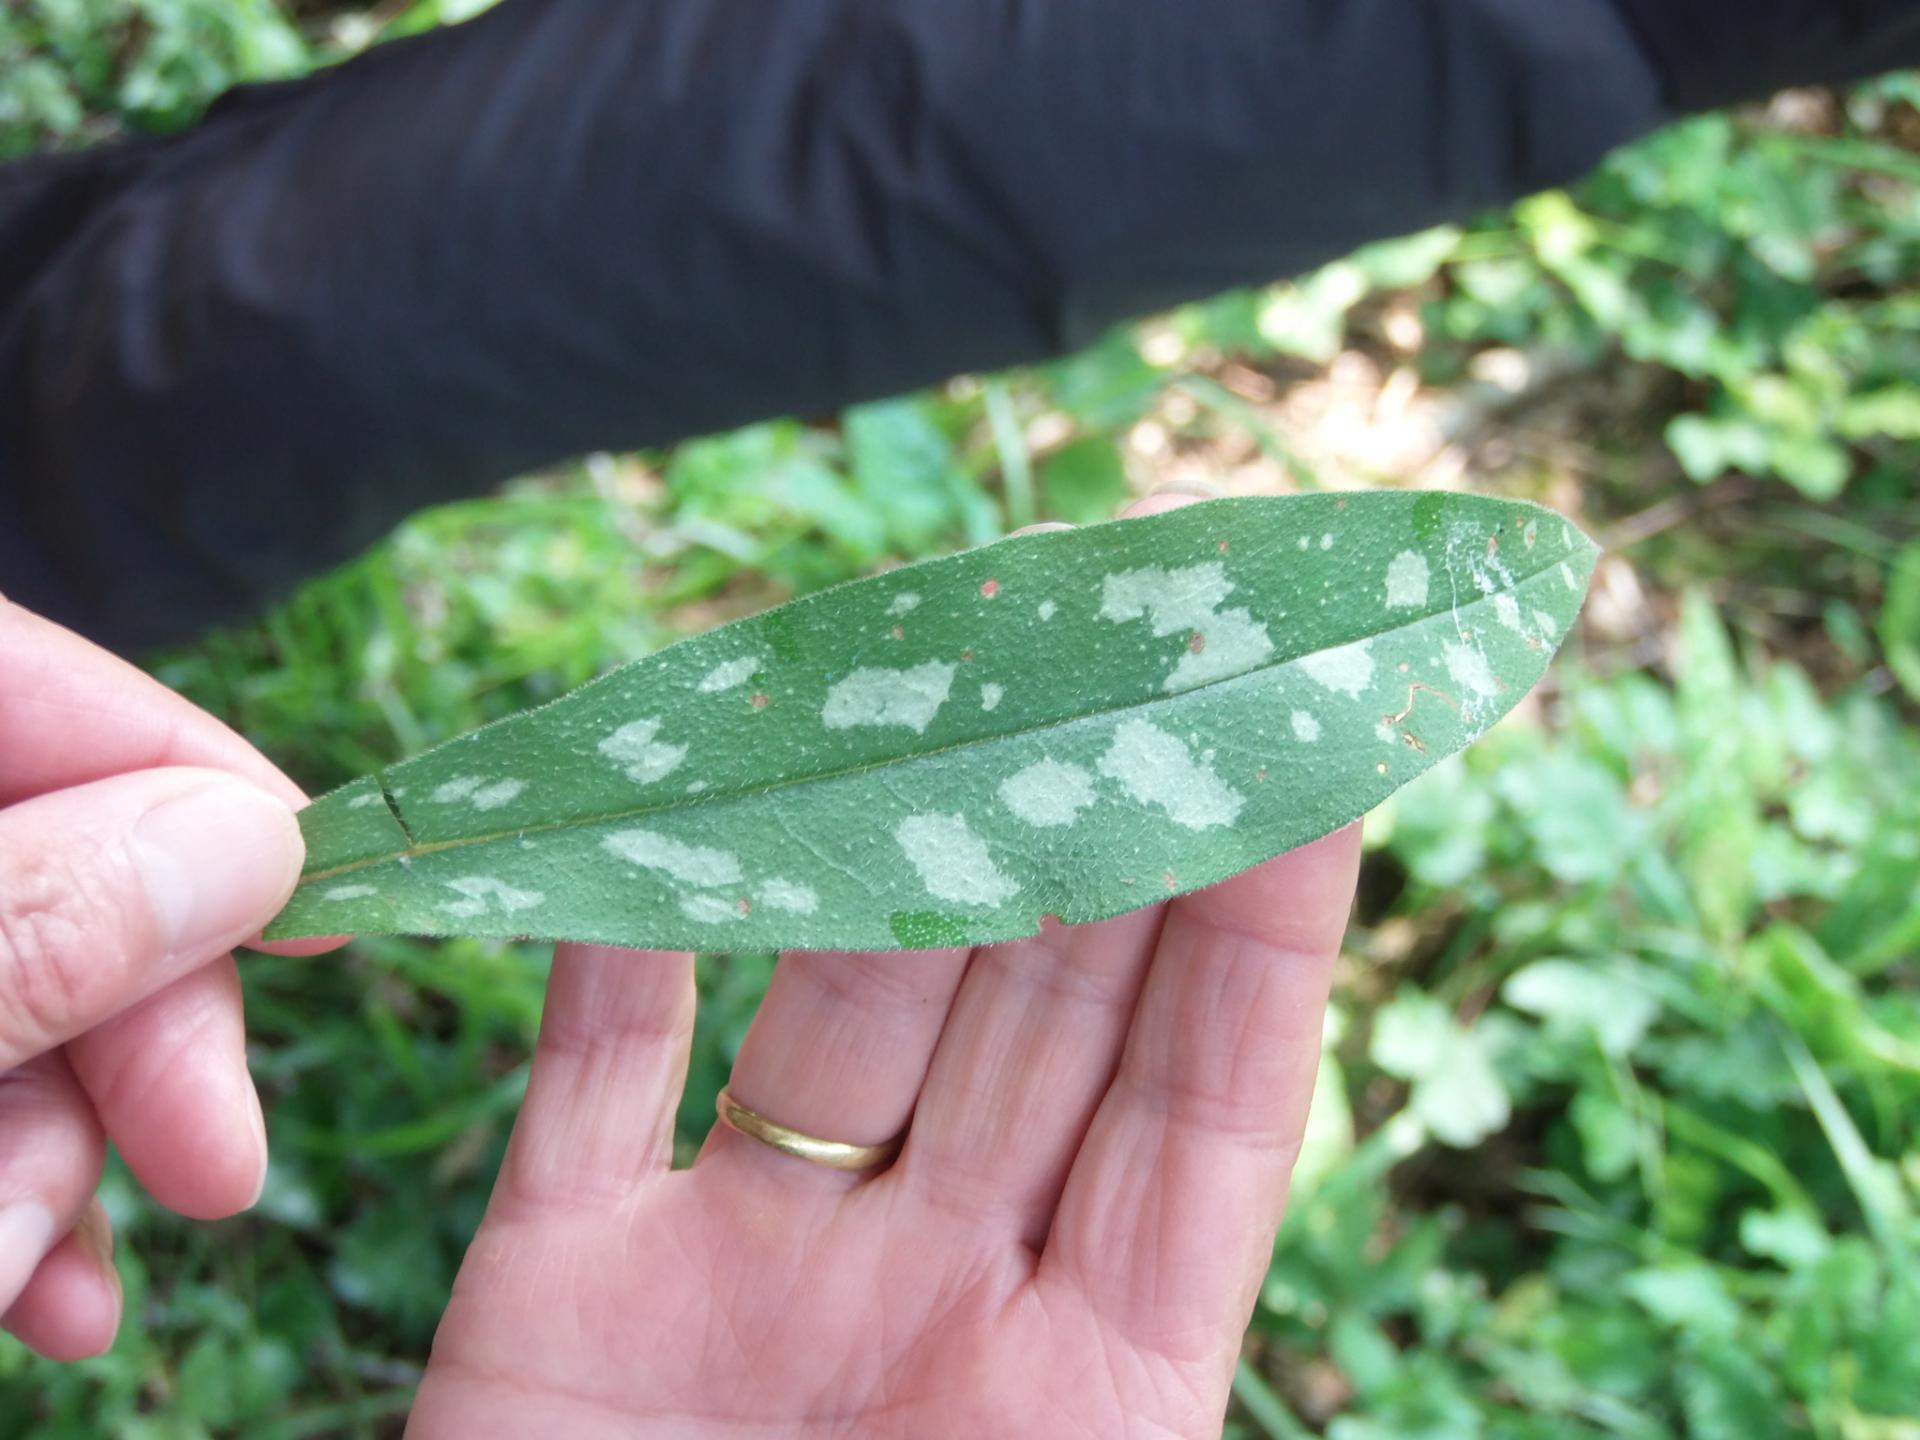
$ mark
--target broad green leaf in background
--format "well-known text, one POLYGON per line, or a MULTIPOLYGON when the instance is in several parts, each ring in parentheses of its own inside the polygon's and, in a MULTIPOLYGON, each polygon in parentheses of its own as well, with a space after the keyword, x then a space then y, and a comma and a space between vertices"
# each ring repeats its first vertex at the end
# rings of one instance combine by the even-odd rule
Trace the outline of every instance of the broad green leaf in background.
POLYGON ((1439 1000, 1408 988, 1377 1012, 1369 1053, 1377 1066, 1412 1085, 1409 1108, 1436 1141, 1459 1148, 1469 1149, 1506 1127, 1511 1117, 1511 1102, 1480 1033, 1462 1026, 1439 1000))
POLYGON ((1492 725, 1538 681, 1579 609, 1596 550, 1570 523, 1534 506, 1447 494, 1380 493, 1215 501, 1148 518, 1027 536, 829 590, 682 643, 602 678, 554 704, 487 727, 327 795, 303 814, 309 869, 271 935, 400 933, 532 936, 694 949, 891 948, 980 943, 1033 934, 1044 916, 1087 922, 1212 884, 1348 823, 1492 725))
POLYGON ((1893 568, 1879 622, 1880 635, 1889 666, 1909 696, 1920 699, 1920 543, 1907 545, 1900 553, 1893 568))

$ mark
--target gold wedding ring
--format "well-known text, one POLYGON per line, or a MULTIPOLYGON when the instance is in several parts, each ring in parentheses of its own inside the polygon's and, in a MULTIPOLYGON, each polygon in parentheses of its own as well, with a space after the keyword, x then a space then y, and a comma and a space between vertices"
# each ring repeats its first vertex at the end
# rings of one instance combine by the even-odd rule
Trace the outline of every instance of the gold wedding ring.
POLYGON ((740 1104, 723 1088, 715 1099, 718 1119, 730 1129, 781 1152, 811 1163, 839 1171, 854 1172, 878 1168, 889 1163, 900 1153, 905 1136, 877 1145, 859 1145, 814 1137, 782 1125, 740 1104))

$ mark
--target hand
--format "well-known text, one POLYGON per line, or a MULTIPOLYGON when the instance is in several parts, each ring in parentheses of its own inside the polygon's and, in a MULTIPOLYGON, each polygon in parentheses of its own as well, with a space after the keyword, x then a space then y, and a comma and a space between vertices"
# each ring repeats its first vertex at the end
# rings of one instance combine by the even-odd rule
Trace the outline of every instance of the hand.
POLYGON ((719 1126, 690 1170, 669 1170, 675 1108, 688 1061, 695 991, 690 957, 565 947, 557 956, 530 1086, 489 1211, 460 1274, 408 1432, 412 1440, 563 1435, 576 1440, 898 1437, 902 1440, 1218 1435, 1239 1344, 1270 1254, 1309 1105, 1331 968, 1355 884, 1357 826, 1218 887, 1130 916, 970 953, 786 956, 738 1058, 731 1089, 742 1104, 814 1136, 877 1144, 912 1123, 895 1166, 866 1179, 819 1168, 719 1126))
POLYGON ((304 854, 293 811, 306 797, 240 737, 148 677, 77 637, 0 599, 0 1314, 8 1331, 56 1360, 99 1353, 113 1342, 121 1304, 107 1220, 94 1196, 108 1138, 158 1202, 190 1218, 220 1218, 252 1205, 265 1178, 266 1150, 261 1111, 245 1061, 239 981, 230 950, 257 933, 291 894, 304 854))

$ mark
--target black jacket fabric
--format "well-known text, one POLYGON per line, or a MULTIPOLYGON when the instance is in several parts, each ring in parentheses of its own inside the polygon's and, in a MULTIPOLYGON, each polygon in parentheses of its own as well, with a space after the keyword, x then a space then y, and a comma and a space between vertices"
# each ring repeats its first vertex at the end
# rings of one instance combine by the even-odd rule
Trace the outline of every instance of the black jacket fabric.
POLYGON ((235 91, 188 134, 0 169, 0 591, 124 650, 242 614, 375 538, 410 510, 569 454, 663 443, 778 413, 820 410, 1080 346, 1123 318, 1230 287, 1296 273, 1374 237, 1413 230, 1576 177, 1608 150, 1677 114, 1797 81, 1835 79, 1920 61, 1920 0, 510 0, 470 23, 397 44, 300 82, 235 91))

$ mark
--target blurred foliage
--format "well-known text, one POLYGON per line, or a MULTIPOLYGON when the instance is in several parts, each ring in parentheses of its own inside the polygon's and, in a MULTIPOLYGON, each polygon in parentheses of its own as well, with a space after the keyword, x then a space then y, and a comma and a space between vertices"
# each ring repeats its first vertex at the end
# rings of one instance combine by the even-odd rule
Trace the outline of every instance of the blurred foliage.
MULTIPOLYGON (((1541 701, 1377 815, 1302 1171, 1241 1366, 1232 1436, 1374 1440, 1590 1436, 1911 1440, 1920 1435, 1920 905, 1912 878, 1920 858, 1920 506, 1920 80, 1903 77, 1683 124, 1617 155, 1589 182, 1474 223, 1372 247, 1306 278, 1176 311, 1053 365, 852 410, 830 425, 777 421, 648 456, 602 457, 410 520, 368 557, 309 585, 258 623, 154 661, 162 677, 234 722, 315 789, 561 691, 682 634, 892 562, 988 539, 1034 517, 1092 521, 1155 480, 1198 472, 1261 488, 1448 481, 1437 467, 1327 455, 1325 421, 1292 406, 1355 368, 1379 374, 1369 429, 1417 391, 1473 484, 1561 504, 1612 543, 1585 626, 1541 701)), ((338 959, 246 964, 251 1035, 276 1158, 260 1209, 225 1225, 190 1226, 153 1209, 116 1161, 105 1192, 121 1238, 129 1320, 111 1356, 61 1371, 0 1342, 0 1435, 153 1439, 394 1435, 522 1093, 547 959, 530 947, 369 939, 338 959)), ((446 0, 364 9, 253 0, 23 0, 0 13, 0 154, 182 124, 230 81, 288 74, 482 7, 446 0)), ((690 1154, 771 969, 766 957, 710 957, 680 1144, 690 1154)))

